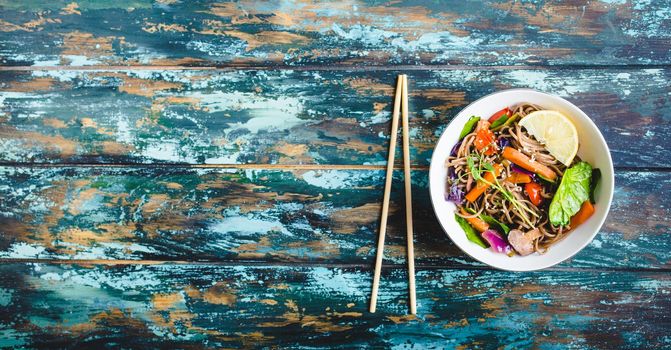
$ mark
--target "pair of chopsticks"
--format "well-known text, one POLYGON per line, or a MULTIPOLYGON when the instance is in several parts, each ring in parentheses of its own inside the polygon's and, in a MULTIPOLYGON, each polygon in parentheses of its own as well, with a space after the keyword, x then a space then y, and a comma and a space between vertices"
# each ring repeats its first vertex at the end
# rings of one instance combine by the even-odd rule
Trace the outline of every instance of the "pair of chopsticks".
POLYGON ((411 184, 409 142, 408 112, 407 81, 407 75, 399 75, 397 82, 393 113, 392 116, 392 127, 386 173, 386 177, 379 237, 378 242, 370 308, 371 313, 376 312, 377 296, 378 292, 387 224, 387 219, 389 208, 390 195, 393 173, 399 114, 400 109, 402 115, 404 172, 405 186, 407 245, 408 272, 409 284, 410 314, 416 314, 416 302, 415 279, 413 234, 411 184))

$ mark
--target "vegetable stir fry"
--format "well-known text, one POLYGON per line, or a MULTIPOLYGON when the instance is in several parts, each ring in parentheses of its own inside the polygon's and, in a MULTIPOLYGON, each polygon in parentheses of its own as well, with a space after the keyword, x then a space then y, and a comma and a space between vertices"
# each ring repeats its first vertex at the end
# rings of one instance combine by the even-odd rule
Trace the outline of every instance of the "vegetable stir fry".
POLYGON ((455 219, 465 232, 468 240, 482 247, 507 255, 526 255, 545 252, 552 244, 562 239, 573 229, 588 220, 595 210, 594 191, 600 176, 600 171, 577 157, 579 143, 576 129, 567 117, 556 111, 545 110, 528 102, 500 110, 487 119, 474 115, 466 122, 446 162, 448 170, 445 199, 456 204, 455 219))

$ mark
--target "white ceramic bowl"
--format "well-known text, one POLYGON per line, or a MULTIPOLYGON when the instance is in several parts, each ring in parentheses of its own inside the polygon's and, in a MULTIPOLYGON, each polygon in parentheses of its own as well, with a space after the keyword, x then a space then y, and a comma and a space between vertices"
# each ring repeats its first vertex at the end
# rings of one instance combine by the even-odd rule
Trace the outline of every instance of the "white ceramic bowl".
POLYGON ((590 243, 600 229, 605 220, 610 207, 614 188, 614 174, 612 161, 608 147, 598 128, 587 115, 573 104, 559 97, 529 89, 511 89, 491 94, 481 98, 464 108, 450 123, 440 138, 435 148, 431 161, 429 176, 431 199, 437 217, 444 230, 458 247, 473 258, 498 269, 517 271, 529 271, 543 269, 559 263, 573 256, 590 243), (534 254, 523 257, 519 256, 510 257, 481 247, 467 240, 464 232, 454 219, 455 205, 445 200, 447 170, 444 164, 464 125, 470 116, 475 115, 485 119, 505 107, 523 102, 529 102, 550 110, 558 110, 571 119, 578 131, 580 144, 577 156, 590 163, 593 167, 601 169, 602 177, 595 193, 595 213, 575 230, 569 233, 567 237, 551 246, 545 254, 534 254))

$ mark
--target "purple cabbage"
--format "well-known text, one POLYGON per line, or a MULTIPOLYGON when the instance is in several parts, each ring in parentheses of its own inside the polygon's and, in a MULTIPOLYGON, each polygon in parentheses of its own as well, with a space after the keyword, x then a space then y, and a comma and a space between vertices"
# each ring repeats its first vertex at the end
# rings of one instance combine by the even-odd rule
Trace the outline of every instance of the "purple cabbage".
POLYGON ((454 185, 450 186, 445 194, 445 200, 448 201, 452 202, 458 205, 463 203, 465 194, 463 190, 461 190, 458 186, 454 185))
POLYGON ((450 156, 456 156, 457 154, 457 152, 462 143, 462 141, 458 141, 453 147, 450 153, 450 156))
MULTIPOLYGON (((446 200, 450 201, 454 201, 456 203, 460 203, 463 201, 463 191, 458 190, 458 188, 450 188, 445 195, 446 200), (459 192, 462 192, 460 195, 459 192)), ((452 182, 456 179, 456 175, 454 167, 448 167, 447 172, 448 179, 452 182)), ((450 156, 456 156, 458 149, 462 142, 458 141, 453 147, 450 153, 450 156)))
POLYGON ((500 149, 510 146, 510 142, 511 143, 509 139, 504 137, 501 137, 497 139, 497 145, 499 148, 500 149))
POLYGON ((500 253, 508 254, 512 251, 512 247, 508 243, 499 233, 494 230, 489 229, 481 233, 482 238, 489 243, 491 250, 495 252, 500 253))
POLYGON ((456 174, 454 168, 455 167, 448 167, 447 173, 449 181, 450 180, 455 180, 456 178, 456 174))

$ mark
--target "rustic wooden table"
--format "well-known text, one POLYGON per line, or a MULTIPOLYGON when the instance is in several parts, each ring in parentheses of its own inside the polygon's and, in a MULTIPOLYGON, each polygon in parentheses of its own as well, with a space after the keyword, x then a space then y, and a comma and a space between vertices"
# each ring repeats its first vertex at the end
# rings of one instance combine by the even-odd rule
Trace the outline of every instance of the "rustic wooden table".
POLYGON ((173 348, 268 347, 297 348, 410 347, 515 348, 671 348, 671 179, 671 65, 671 5, 670 1, 510 2, 362 2, 218 3, 171 0, 0 2, 0 346, 37 348, 152 347, 173 348), (608 140, 616 168, 616 193, 608 220, 592 244, 571 260, 539 273, 512 273, 493 270, 465 256, 445 236, 433 215, 427 192, 427 170, 432 147, 450 119, 468 103, 491 92, 512 87, 529 87, 563 96, 588 112, 608 140), (418 318, 408 317, 401 171, 397 171, 378 313, 367 313, 380 209, 393 86, 397 73, 409 74, 417 271, 418 318))

